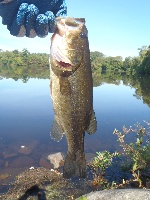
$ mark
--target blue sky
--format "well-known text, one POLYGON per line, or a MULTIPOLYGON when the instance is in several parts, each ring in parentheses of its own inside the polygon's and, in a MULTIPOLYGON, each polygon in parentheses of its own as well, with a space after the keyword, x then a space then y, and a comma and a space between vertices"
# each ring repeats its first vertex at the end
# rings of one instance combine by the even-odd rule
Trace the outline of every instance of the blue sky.
MULTIPOLYGON (((144 45, 150 45, 150 0, 135 0, 137 1, 129 0, 81 0, 66 0, 68 8, 68 16, 73 17, 82 17, 86 19, 86 25, 88 29, 88 33, 90 48, 91 51, 99 51, 103 53, 107 56, 121 56, 124 58, 128 56, 138 56, 138 49, 144 45)), ((49 53, 50 45, 50 39, 52 35, 51 33, 45 38, 19 38, 11 36, 8 31, 6 27, 0 23, 0 49, 8 50, 12 50, 16 49, 21 50, 26 47, 30 52, 44 52, 49 53)), ((1 17, 0 20, 1 23, 1 17)))

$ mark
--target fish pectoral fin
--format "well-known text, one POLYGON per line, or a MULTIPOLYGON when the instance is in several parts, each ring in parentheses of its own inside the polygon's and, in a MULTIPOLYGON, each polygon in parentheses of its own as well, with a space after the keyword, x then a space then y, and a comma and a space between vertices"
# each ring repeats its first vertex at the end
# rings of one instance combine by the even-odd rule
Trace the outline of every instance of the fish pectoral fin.
POLYGON ((58 123, 55 117, 52 127, 52 131, 51 129, 50 135, 51 139, 52 139, 58 142, 62 139, 64 133, 61 127, 58 123))
POLYGON ((88 134, 92 134, 96 132, 97 128, 97 123, 95 115, 95 113, 96 112, 92 111, 91 116, 89 122, 89 124, 86 130, 86 131, 88 134))

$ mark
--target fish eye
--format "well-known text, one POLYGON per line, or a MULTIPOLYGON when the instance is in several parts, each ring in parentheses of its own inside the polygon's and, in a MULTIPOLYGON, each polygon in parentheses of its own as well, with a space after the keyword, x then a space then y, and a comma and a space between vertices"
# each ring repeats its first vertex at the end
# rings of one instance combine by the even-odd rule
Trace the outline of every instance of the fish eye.
POLYGON ((88 37, 88 31, 86 27, 85 26, 82 30, 82 32, 80 34, 80 38, 84 39, 88 37))
POLYGON ((87 38, 87 34, 83 32, 81 33, 80 34, 80 38, 84 39, 87 38))

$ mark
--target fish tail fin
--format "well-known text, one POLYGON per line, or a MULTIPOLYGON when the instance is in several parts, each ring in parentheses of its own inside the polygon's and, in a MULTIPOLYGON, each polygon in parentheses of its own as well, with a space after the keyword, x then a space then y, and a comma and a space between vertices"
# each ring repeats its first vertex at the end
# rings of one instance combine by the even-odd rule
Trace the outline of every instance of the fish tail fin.
POLYGON ((72 155, 68 153, 67 152, 67 156, 66 156, 63 170, 63 174, 64 178, 69 178, 73 176, 73 175, 83 178, 85 178, 86 174, 86 165, 85 154, 83 153, 77 152, 73 155, 72 155))
POLYGON ((52 127, 52 129, 50 133, 50 135, 51 139, 52 139, 58 142, 62 139, 64 133, 61 127, 58 123, 56 119, 56 117, 55 117, 52 127))
POLYGON ((93 109, 91 116, 88 127, 87 127, 86 131, 88 134, 92 134, 96 132, 97 128, 97 123, 94 110, 93 109))

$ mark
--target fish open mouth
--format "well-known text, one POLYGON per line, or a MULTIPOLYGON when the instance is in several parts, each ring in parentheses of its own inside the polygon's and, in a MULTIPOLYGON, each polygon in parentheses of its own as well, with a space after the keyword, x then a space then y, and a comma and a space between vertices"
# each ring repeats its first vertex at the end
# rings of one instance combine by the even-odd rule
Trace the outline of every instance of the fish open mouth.
POLYGON ((57 61, 57 63, 58 63, 60 67, 66 68, 70 68, 72 65, 69 63, 68 63, 61 61, 57 61))

